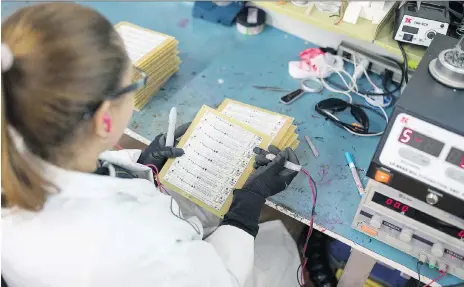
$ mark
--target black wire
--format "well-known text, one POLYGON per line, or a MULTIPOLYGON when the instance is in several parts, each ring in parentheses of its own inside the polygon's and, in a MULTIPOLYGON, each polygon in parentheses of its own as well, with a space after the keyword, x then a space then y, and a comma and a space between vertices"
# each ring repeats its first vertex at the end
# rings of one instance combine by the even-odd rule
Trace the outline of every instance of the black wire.
POLYGON ((403 46, 404 45, 400 42, 398 42, 399 47, 402 54, 403 59, 404 73, 404 78, 406 83, 408 83, 409 78, 408 75, 408 58, 403 46))
MULTIPOLYGON (((397 97, 388 89, 386 81, 382 81, 382 85, 385 91, 392 93, 390 95, 390 97, 391 101, 390 106, 394 106, 397 100, 397 97)), ((399 87, 401 87, 400 85, 399 87)))
MULTIPOLYGON (((388 57, 389 56, 384 56, 385 58, 390 60, 396 63, 397 64, 401 71, 401 78, 400 82, 393 91, 390 91, 387 86, 387 80, 385 77, 383 81, 382 80, 383 89, 390 93, 391 97, 391 101, 390 106, 394 106, 396 103, 396 102, 398 99, 393 93, 398 90, 401 89, 405 80, 405 73, 404 66, 399 62, 396 59, 388 57)), ((391 83, 394 83, 392 79, 390 77, 391 83)))
POLYGON ((421 285, 421 281, 420 277, 421 275, 420 271, 421 267, 423 264, 422 262, 418 260, 417 262, 416 269, 417 267, 418 279, 417 287, 420 287, 421 285))
MULTIPOLYGON (((393 62, 400 68, 401 72, 401 78, 400 82, 396 87, 394 90, 390 91, 387 89, 386 89, 394 98, 393 93, 401 89, 401 87, 402 87, 406 77, 408 76, 406 75, 407 69, 405 70, 403 65, 395 59, 387 56, 385 56, 383 57, 393 62)), ((385 86, 384 87, 385 89, 385 86)))
MULTIPOLYGON (((309 176, 314 186, 316 198, 315 197, 315 202, 317 202, 318 190, 317 186, 314 180, 310 174, 309 176)), ((312 209, 312 213, 314 214, 315 206, 315 204, 312 209)))
POLYGON ((401 63, 394 59, 386 56, 383 57, 393 62, 400 68, 401 72, 401 79, 399 85, 395 87, 395 89, 391 91, 388 91, 384 93, 374 93, 366 91, 358 91, 359 93, 367 95, 376 96, 382 96, 380 95, 386 96, 391 95, 395 92, 401 89, 402 86, 404 82, 405 75, 405 71, 403 66, 401 63))

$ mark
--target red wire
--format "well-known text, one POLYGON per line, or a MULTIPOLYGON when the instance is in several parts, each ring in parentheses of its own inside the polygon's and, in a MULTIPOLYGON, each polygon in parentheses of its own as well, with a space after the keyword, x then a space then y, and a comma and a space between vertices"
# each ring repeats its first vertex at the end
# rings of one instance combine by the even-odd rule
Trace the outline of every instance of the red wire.
MULTIPOLYGON (((312 180, 310 175, 308 171, 304 169, 300 170, 308 177, 309 184, 311 189, 313 200, 313 207, 315 207, 317 202, 317 200, 315 188, 312 180)), ((305 256, 308 245, 308 242, 313 230, 314 216, 313 212, 311 215, 309 227, 307 235, 303 249, 303 256, 305 256)), ((300 283, 301 281, 304 286, 304 271, 307 264, 308 259, 304 257, 304 260, 301 271, 300 278, 300 283)))
POLYGON ((341 1, 341 8, 340 6, 341 11, 341 15, 338 21, 334 23, 334 25, 338 25, 342 20, 344 16, 345 12, 344 5, 343 1, 341 1))
MULTIPOLYGON (((151 164, 147 164, 144 166, 150 167, 152 171, 155 176, 155 179, 157 183, 158 187, 161 193, 162 192, 167 193, 165 189, 161 183, 159 177, 159 173, 158 169, 155 165, 151 164)), ((114 146, 120 150, 124 149, 121 145, 117 144, 114 146)))
POLYGON ((145 165, 151 168, 154 175, 155 175, 155 179, 157 183, 158 187, 161 192, 167 193, 160 181, 159 177, 159 173, 158 169, 155 165, 151 164, 147 164, 145 165))
POLYGON ((441 270, 439 271, 441 275, 432 280, 431 282, 424 286, 424 287, 428 287, 435 282, 436 282, 445 276, 446 276, 447 272, 445 271, 441 271, 441 270))
MULTIPOLYGON (((317 200, 315 188, 309 172, 304 169, 300 170, 308 177, 309 184, 311 189, 313 200, 313 206, 316 206, 317 200)), ((308 241, 312 233, 313 229, 314 218, 314 214, 312 213, 311 215, 309 227, 303 250, 303 256, 305 256, 308 245, 308 241)), ((146 164, 146 166, 150 167, 155 175, 155 179, 161 192, 167 193, 160 181, 159 177, 159 173, 158 169, 155 165, 151 164, 146 164)), ((304 285, 304 271, 307 264, 308 259, 306 258, 305 258, 302 266, 300 278, 300 280, 304 285)), ((437 280, 441 278, 436 279, 437 280)))

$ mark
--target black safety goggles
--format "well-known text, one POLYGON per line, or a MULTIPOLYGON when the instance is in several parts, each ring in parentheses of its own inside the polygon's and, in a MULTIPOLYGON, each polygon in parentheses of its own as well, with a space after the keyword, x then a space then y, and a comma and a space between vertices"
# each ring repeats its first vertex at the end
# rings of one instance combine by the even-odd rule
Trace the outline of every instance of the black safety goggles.
POLYGON ((369 108, 362 105, 352 104, 340 99, 336 98, 330 98, 322 101, 315 105, 315 109, 317 112, 329 120, 335 123, 337 126, 346 128, 356 133, 363 134, 369 134, 369 119, 366 113, 362 108, 369 108), (357 123, 351 124, 344 122, 334 118, 334 114, 345 110, 348 108, 350 108, 351 115, 353 116, 357 123))
POLYGON ((140 90, 146 86, 148 80, 148 76, 143 70, 139 68, 134 66, 134 71, 133 80, 132 84, 129 85, 105 96, 104 99, 96 103, 90 105, 85 113, 84 112, 83 119, 85 120, 90 119, 93 115, 98 109, 104 101, 109 100, 117 99, 122 95, 128 93, 140 90))

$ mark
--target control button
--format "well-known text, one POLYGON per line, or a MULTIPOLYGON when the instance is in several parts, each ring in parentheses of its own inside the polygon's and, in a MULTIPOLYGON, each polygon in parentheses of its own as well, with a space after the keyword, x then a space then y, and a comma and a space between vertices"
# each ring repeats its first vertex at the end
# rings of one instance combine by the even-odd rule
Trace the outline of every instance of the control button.
POLYGON ((411 250, 412 248, 412 246, 406 243, 401 241, 396 238, 389 235, 386 235, 385 237, 385 241, 389 244, 399 249, 407 252, 411 250))
POLYGON ((378 169, 375 174, 374 179, 378 182, 384 183, 387 184, 390 182, 391 178, 391 174, 385 171, 378 169))
POLYGON ((427 257, 426 255, 421 253, 420 255, 419 253, 419 261, 423 263, 426 263, 427 261, 427 257))
POLYGON ((444 253, 444 248, 442 244, 440 243, 435 243, 432 247, 431 251, 432 255, 439 257, 442 257, 444 253))
POLYGON ((411 34, 406 34, 406 32, 403 36, 403 40, 408 41, 412 41, 413 39, 413 35, 411 34))
POLYGON ((382 217, 378 215, 374 215, 371 219, 370 221, 370 225, 375 228, 380 229, 380 226, 381 228, 383 222, 383 218, 382 217))
POLYGON ((423 166, 428 166, 430 163, 430 158, 424 155, 418 153, 407 148, 400 148, 399 153, 400 156, 417 164, 423 166))
POLYGON ((431 193, 427 194, 426 198, 426 202, 430 204, 431 205, 435 205, 439 200, 438 196, 434 193, 430 192, 431 193))
POLYGON ((371 236, 376 237, 378 234, 378 232, 374 229, 368 226, 364 225, 361 226, 362 231, 371 236))
POLYGON ((447 168, 445 171, 445 175, 452 179, 461 183, 462 184, 464 184, 464 172, 459 170, 457 170, 454 168, 447 168))
POLYGON ((404 242, 410 242, 412 238, 413 232, 411 229, 403 228, 399 236, 400 240, 402 240, 404 242))
POLYGON ((436 35, 437 34, 433 31, 431 31, 427 33, 427 38, 429 39, 433 39, 436 35))
POLYGON ((429 265, 429 268, 435 268, 436 264, 437 266, 437 261, 436 259, 431 257, 431 259, 430 257, 428 261, 429 265))
POLYGON ((438 265, 438 269, 441 271, 447 271, 448 265, 443 262, 439 262, 438 265))

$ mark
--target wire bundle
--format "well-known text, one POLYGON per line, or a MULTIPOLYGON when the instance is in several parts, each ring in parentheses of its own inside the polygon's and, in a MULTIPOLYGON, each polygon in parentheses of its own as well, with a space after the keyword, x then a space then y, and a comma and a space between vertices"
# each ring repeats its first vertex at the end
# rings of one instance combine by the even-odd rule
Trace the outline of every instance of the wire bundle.
MULTIPOLYGON (((394 62, 400 68, 401 72, 401 78, 400 82, 393 90, 389 90, 387 87, 387 77, 384 77, 384 79, 382 82, 383 88, 386 92, 382 93, 365 91, 363 90, 358 90, 358 92, 367 96, 386 96, 390 97, 394 100, 395 98, 393 94, 394 93, 401 89, 405 80, 405 76, 404 65, 400 63, 394 59, 389 57, 384 57, 394 62)), ((335 82, 333 82, 328 79, 327 78, 327 83, 340 89, 346 88, 344 87, 335 82)), ((364 71, 367 78, 370 83, 372 82, 369 76, 368 75, 367 71, 364 71)))
MULTIPOLYGON (((353 103, 352 95, 351 97, 350 92, 351 92, 363 98, 365 101, 379 109, 386 121, 386 124, 388 124, 388 116, 385 111, 382 105, 378 104, 367 96, 358 92, 358 87, 355 80, 349 73, 344 70, 338 70, 331 66, 327 66, 327 69, 331 70, 338 74, 342 81, 349 90, 338 90, 332 87, 325 81, 323 77, 320 77, 320 80, 323 86, 328 90, 333 92, 342 94, 348 97, 349 103, 353 103), (342 73, 348 77, 352 83, 350 86, 343 77, 342 73)), ((355 135, 364 137, 373 136, 378 136, 383 134, 383 131, 378 133, 368 134, 363 134, 357 133, 348 129, 348 128, 344 127, 344 129, 351 133, 355 135)), ((339 120, 335 115, 331 115, 335 120, 339 120)))
MULTIPOLYGON (((174 212, 173 207, 173 201, 174 201, 173 197, 171 197, 170 206, 170 210, 172 214, 176 217, 189 224, 195 231, 199 236, 201 233, 201 231, 199 227, 194 223, 193 223, 182 217, 181 212, 179 207, 178 210, 177 214, 174 212)), ((151 164, 147 164, 145 165, 151 168, 154 175, 157 186, 160 191, 161 192, 165 194, 169 194, 161 183, 159 177, 159 173, 158 169, 155 165, 151 164)))

